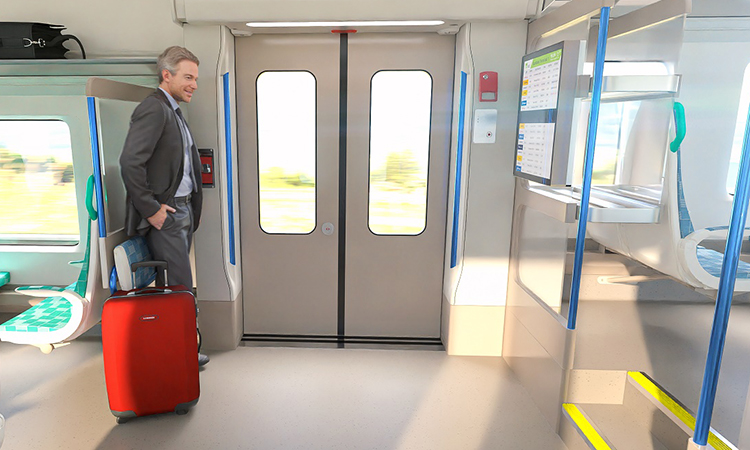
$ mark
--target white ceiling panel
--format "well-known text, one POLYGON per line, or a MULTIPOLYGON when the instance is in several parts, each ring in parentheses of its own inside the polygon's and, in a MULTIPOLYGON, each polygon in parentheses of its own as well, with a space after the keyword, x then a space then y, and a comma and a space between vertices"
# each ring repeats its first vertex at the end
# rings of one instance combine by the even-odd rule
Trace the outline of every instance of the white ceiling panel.
POLYGON ((476 20, 520 20, 528 17, 529 11, 535 11, 538 0, 174 0, 178 17, 185 22, 193 24, 206 23, 233 23, 251 21, 327 21, 350 20, 426 20, 435 19, 463 21, 476 20))

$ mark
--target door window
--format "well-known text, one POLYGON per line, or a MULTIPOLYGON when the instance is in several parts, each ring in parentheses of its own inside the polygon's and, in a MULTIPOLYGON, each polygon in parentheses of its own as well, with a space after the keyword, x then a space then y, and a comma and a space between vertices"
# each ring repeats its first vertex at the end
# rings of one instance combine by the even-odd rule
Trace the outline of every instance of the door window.
POLYGON ((309 71, 268 71, 260 74, 256 80, 257 98, 259 202, 260 224, 262 230, 270 234, 309 234, 315 229, 316 217, 316 79, 309 71))
POLYGON ((432 78, 427 72, 420 70, 378 71, 371 80, 371 105, 368 222, 369 229, 376 235, 419 235, 426 227, 427 190, 432 92, 432 78))

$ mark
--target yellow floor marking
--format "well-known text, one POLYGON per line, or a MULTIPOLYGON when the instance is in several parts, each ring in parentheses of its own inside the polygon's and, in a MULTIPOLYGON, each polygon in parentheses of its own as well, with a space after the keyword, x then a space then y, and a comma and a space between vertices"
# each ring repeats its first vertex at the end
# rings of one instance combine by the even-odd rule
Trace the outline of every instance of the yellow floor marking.
POLYGON ((570 403, 564 403, 563 408, 569 415, 574 422, 583 433, 588 440, 594 447, 597 450, 612 450, 610 446, 605 441, 575 405, 570 403))
MULTIPOLYGON (((669 395, 663 391, 641 372, 634 372, 632 371, 627 374, 656 399, 666 407, 686 425, 692 430, 695 430, 696 419, 669 395)), ((731 450, 729 446, 719 438, 712 432, 709 432, 709 436, 708 443, 717 450, 731 450)))

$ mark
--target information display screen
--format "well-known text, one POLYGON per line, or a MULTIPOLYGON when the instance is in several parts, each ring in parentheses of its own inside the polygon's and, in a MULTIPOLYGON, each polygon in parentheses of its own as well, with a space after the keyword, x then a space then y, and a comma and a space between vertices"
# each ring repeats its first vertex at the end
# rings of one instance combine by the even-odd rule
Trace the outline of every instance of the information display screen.
POLYGON ((523 61, 516 150, 515 175, 550 185, 556 129, 563 51, 563 42, 524 56, 523 61))

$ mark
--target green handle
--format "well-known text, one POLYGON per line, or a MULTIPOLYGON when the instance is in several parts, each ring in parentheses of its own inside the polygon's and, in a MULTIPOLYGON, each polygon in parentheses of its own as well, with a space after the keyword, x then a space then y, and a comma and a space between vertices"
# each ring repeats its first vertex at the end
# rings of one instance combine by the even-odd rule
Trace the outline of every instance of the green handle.
POLYGON ((88 178, 87 185, 85 203, 89 216, 90 220, 97 220, 98 216, 97 212, 94 208, 92 201, 93 200, 94 184, 94 176, 92 175, 88 178))
POLYGON ((675 121, 676 131, 676 136, 674 140, 670 143, 670 150, 673 152, 677 152, 679 149, 681 144, 685 137, 686 131, 685 111, 683 106, 680 102, 675 102, 673 108, 675 121))

